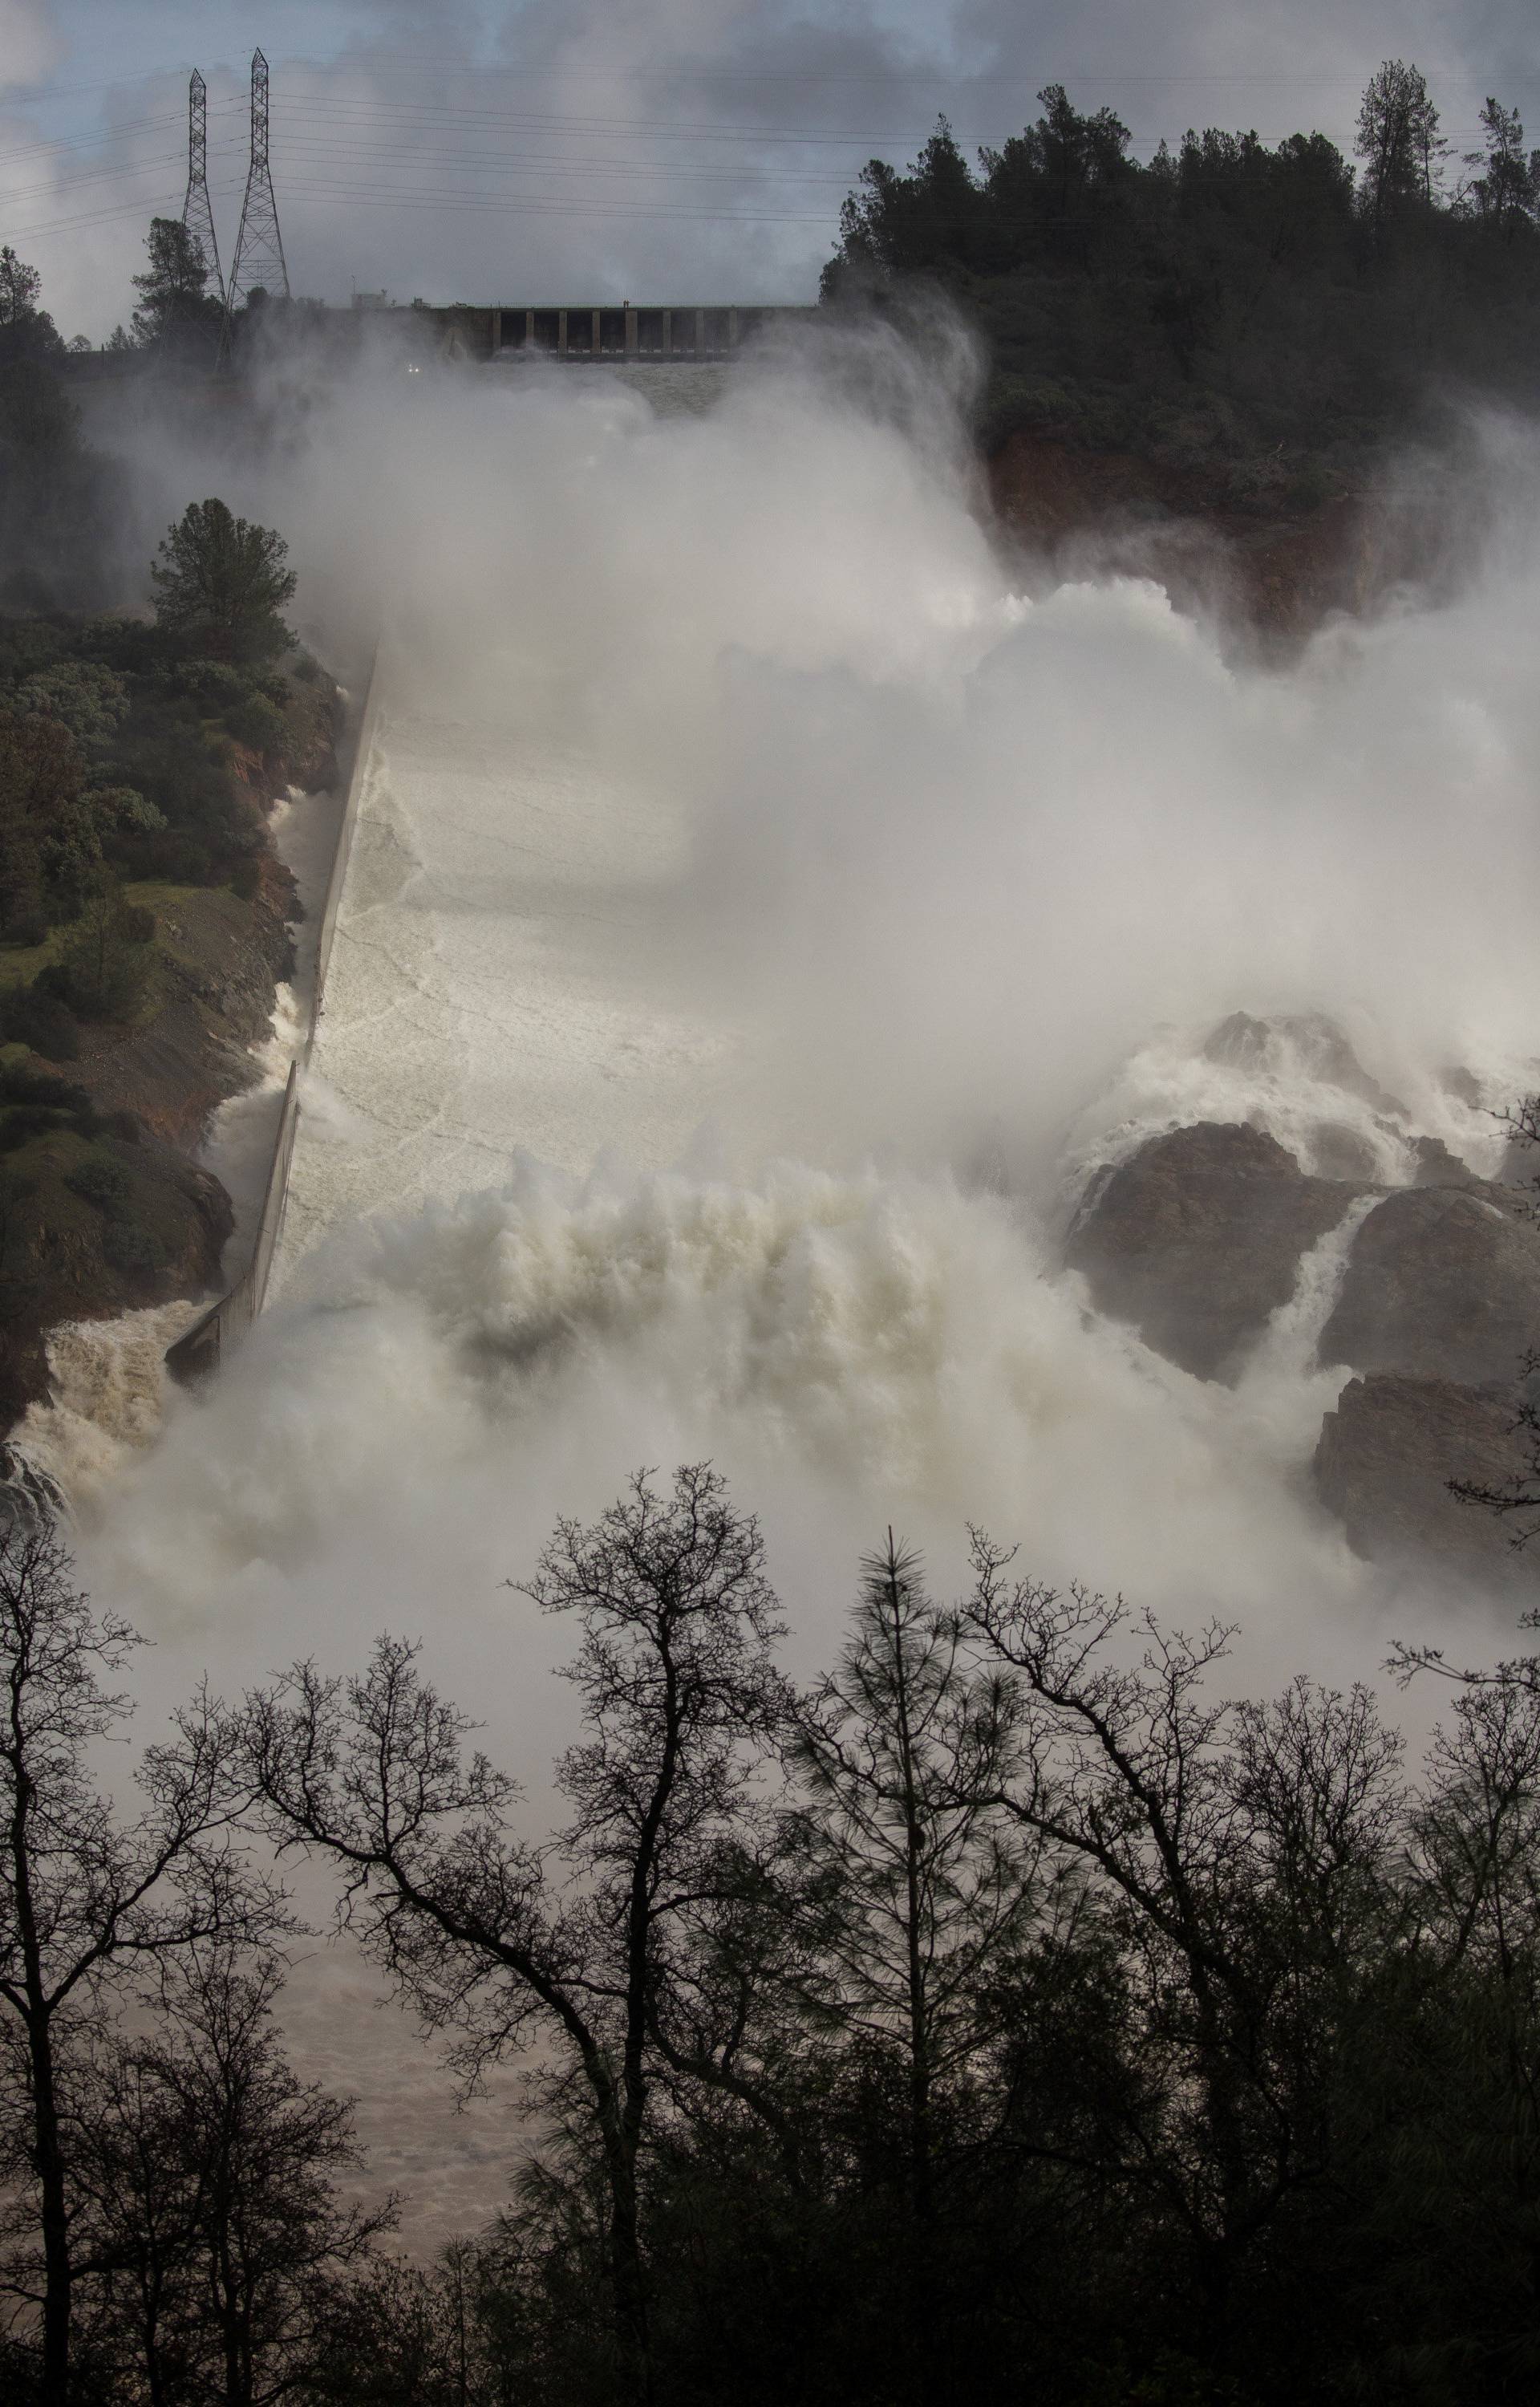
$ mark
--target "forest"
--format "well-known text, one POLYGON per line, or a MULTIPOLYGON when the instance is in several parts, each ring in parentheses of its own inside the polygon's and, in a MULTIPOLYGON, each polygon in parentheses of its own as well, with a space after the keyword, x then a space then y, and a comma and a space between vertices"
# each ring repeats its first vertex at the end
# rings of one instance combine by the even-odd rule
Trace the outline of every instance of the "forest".
POLYGON ((575 1732, 555 1767, 560 1823, 539 1835, 506 1770, 398 1638, 345 1674, 310 1662, 235 1702, 200 1692, 140 1756, 136 1812, 98 1793, 102 1741, 124 1736, 134 1632, 83 1596, 47 1509, 14 1522, 1 1554, 0 2133, 8 2197, 7 2397, 24 2401, 550 2402, 1047 2400, 1067 2402, 1486 2401, 1532 2398, 1539 2367, 1540 1660, 1523 1656, 1483 1672, 1403 1649, 1388 1669, 1444 1690, 1444 1718, 1416 1763, 1365 1687, 1230 1697, 1223 1625, 1180 1631, 1115 1599, 1042 1585, 1017 1556, 974 1531, 966 1593, 943 1605, 892 1532, 863 1566, 834 1668, 799 1688, 777 1659, 786 1625, 757 1525, 708 1464, 643 1475, 591 1526, 559 1521, 521 1596, 568 1624, 575 1732), (503 2214, 426 2266, 392 2254, 393 2202, 360 2190, 349 2103, 295 2074, 274 2016, 297 1925, 280 1876, 300 1857, 335 1873, 340 1917, 468 2089, 502 2061, 523 2067, 529 2123, 503 2214))
POLYGON ((1519 111, 1489 97, 1481 113, 1482 147, 1457 156, 1421 72, 1393 60, 1381 65, 1362 98, 1354 163, 1320 132, 1298 133, 1270 147, 1253 132, 1192 131, 1142 164, 1114 111, 1079 112, 1061 85, 1044 90, 1038 121, 969 164, 943 120, 907 174, 873 160, 844 204, 840 249, 824 272, 825 301, 888 307, 912 320, 918 291, 943 292, 980 337, 988 366, 982 439, 990 451, 1021 426, 1090 450, 1128 451, 1199 478, 1207 496, 1236 509, 1304 508, 1356 488, 1389 443, 1426 434, 1460 400, 1528 400, 1540 362, 1540 150, 1528 150, 1519 111))

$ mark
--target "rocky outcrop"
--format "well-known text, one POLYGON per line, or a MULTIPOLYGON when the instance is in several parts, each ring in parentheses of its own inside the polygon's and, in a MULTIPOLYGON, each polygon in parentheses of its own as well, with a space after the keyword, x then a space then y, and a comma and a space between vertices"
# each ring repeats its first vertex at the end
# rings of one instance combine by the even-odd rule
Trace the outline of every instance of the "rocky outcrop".
POLYGON ((1387 1563, 1419 1559, 1491 1588, 1533 1582, 1536 1560, 1512 1548, 1513 1520, 1458 1502, 1451 1480, 1499 1490, 1523 1473, 1526 1456, 1513 1431, 1517 1384, 1526 1348, 1540 1344, 1540 1231, 1523 1192, 1478 1177, 1437 1139, 1414 1137, 1404 1107, 1362 1069, 1343 1036, 1326 1020, 1258 1021, 1237 1012, 1212 1033, 1205 1055, 1260 1080, 1341 1096, 1341 1128, 1323 1120, 1307 1136, 1313 1161, 1341 1175, 1306 1175, 1295 1154, 1252 1125, 1202 1122, 1159 1135, 1092 1180, 1066 1249, 1100 1311, 1135 1326, 1149 1346, 1202 1378, 1234 1380, 1271 1315, 1294 1293, 1303 1258, 1360 1198, 1375 1199, 1354 1233, 1316 1359, 1352 1374, 1324 1421, 1314 1462, 1317 1490, 1360 1553, 1387 1563), (1413 1183, 1388 1190, 1374 1178, 1373 1143, 1387 1132, 1413 1183))
POLYGON ((1307 1176, 1293 1155, 1264 1132, 1244 1124, 1202 1123, 1158 1136, 1093 1183, 1068 1241, 1066 1259, 1086 1277, 1095 1306, 1109 1317, 1134 1324, 1146 1344, 1201 1378, 1234 1378, 1246 1350, 1277 1308, 1290 1300, 1302 1256, 1342 1219, 1359 1189, 1350 1182, 1307 1176))
POLYGON ((1321 1360, 1345 1363, 1361 1373, 1391 1372, 1470 1386, 1512 1386, 1525 1347, 1540 1339, 1540 1229, 1519 1209, 1511 1192, 1467 1175, 1463 1185, 1398 1189, 1375 1205, 1354 1237, 1339 1297, 1321 1336, 1321 1360))
POLYGON ((1540 1565, 1511 1545, 1518 1517, 1499 1516, 1459 1501, 1448 1490, 1451 1478, 1499 1490, 1524 1472, 1524 1451, 1513 1432, 1513 1398, 1440 1379, 1383 1373, 1352 1379, 1324 1419, 1314 1462, 1318 1491, 1341 1522, 1356 1553, 1392 1565, 1420 1560, 1478 1580, 1484 1587, 1533 1586, 1540 1565))

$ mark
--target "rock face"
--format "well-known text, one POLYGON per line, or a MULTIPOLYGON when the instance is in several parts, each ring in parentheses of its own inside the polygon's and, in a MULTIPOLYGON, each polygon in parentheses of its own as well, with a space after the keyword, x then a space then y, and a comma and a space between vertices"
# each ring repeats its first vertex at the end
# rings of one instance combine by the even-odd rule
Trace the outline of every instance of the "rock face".
POLYGON ((1342 1219, 1359 1189, 1350 1182, 1307 1176, 1293 1155, 1269 1135, 1247 1125, 1202 1123, 1153 1138, 1092 1187, 1069 1240, 1066 1259, 1085 1275, 1098 1310, 1136 1326, 1147 1345, 1204 1379, 1234 1378, 1247 1346, 1258 1336, 1271 1314, 1293 1295, 1301 1257, 1342 1219))
MULTIPOLYGON (((1532 1588, 1540 1568, 1540 1540, 1521 1554, 1511 1544, 1515 1520, 1461 1503, 1448 1492, 1451 1479, 1499 1489, 1524 1474, 1526 1455, 1512 1429, 1522 1357, 1540 1343, 1540 1231, 1521 1192, 1477 1177, 1436 1139, 1410 1142, 1412 1184, 1378 1194, 1352 1238, 1339 1291, 1320 1339, 1318 1360, 1353 1374, 1323 1424, 1314 1463, 1317 1490, 1358 1552, 1384 1563, 1418 1560, 1491 1588, 1532 1588)), ((1092 1183, 1066 1250, 1101 1312, 1134 1325, 1149 1346, 1202 1378, 1233 1380, 1271 1314, 1293 1294, 1303 1256, 1376 1186, 1363 1136, 1349 1127, 1316 1131, 1314 1158, 1341 1175, 1307 1175, 1293 1152, 1250 1125, 1201 1122, 1154 1138, 1092 1183)), ((1405 1116, 1400 1105, 1367 1077, 1330 1022, 1255 1022, 1236 1013, 1209 1039, 1208 1058, 1267 1068, 1280 1045, 1288 1045, 1321 1084, 1364 1100, 1376 1114, 1405 1116)))
POLYGON ((1394 1563, 1420 1560, 1479 1580, 1484 1587, 1533 1587, 1540 1563, 1512 1547, 1515 1517, 1499 1517, 1457 1501, 1448 1490, 1450 1478, 1499 1488, 1523 1471, 1524 1452, 1512 1433, 1513 1400, 1448 1380, 1381 1373, 1351 1380, 1323 1421, 1314 1466, 1319 1494, 1342 1521, 1353 1550, 1377 1561, 1394 1563))
POLYGON ((1512 1388, 1525 1346, 1540 1341, 1540 1229, 1519 1210, 1509 1191, 1468 1177, 1462 1187, 1420 1187, 1391 1193, 1373 1208, 1355 1235, 1338 1301, 1321 1335, 1321 1359, 1365 1373, 1391 1372, 1476 1387, 1489 1383, 1512 1388))

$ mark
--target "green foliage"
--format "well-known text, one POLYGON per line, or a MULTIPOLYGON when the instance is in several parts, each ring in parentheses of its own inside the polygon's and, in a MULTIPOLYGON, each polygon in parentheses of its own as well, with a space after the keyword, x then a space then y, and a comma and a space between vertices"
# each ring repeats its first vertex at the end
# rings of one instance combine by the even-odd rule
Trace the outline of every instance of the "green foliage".
POLYGON ((90 894, 55 962, 40 976, 38 983, 84 1020, 132 1020, 147 998, 153 971, 152 915, 124 905, 119 890, 107 884, 90 894))
POLYGON ((88 605, 99 589, 106 555, 104 535, 113 512, 118 473, 82 446, 78 418, 55 372, 64 349, 51 320, 39 305, 39 278, 8 247, 0 250, 0 602, 26 607, 88 605))
POLYGON ((49 719, 0 708, 0 940, 16 941, 16 933, 56 908, 73 907, 81 866, 100 858, 91 814, 80 803, 84 763, 67 729, 49 719))
POLYGON ((254 691, 245 695, 226 708, 224 715, 225 725, 236 741, 269 760, 277 761, 283 751, 286 731, 283 713, 263 694, 254 691))
POLYGON ((125 716, 131 704, 126 681, 118 672, 88 660, 66 660, 33 675, 18 687, 15 699, 20 709, 61 722, 79 744, 104 741, 125 716))
POLYGON ((263 660, 284 649, 294 640, 278 615, 295 591, 297 577, 284 567, 288 547, 276 533, 234 517, 223 502, 214 498, 190 506, 159 546, 159 561, 151 569, 158 621, 215 657, 230 660, 263 660))
POLYGON ((23 1044, 46 1061, 65 1061, 79 1057, 79 1032, 75 1016, 62 1001, 33 984, 0 989, 0 1037, 23 1044))
POLYGON ((1023 426, 1086 449, 1133 451, 1206 483, 1210 500, 1255 511, 1305 506, 1353 483, 1371 451, 1408 420, 1437 372, 1527 401, 1540 368, 1540 152, 1526 157, 1519 115, 1492 101, 1482 114, 1488 147, 1465 163, 1481 171, 1451 195, 1445 191, 1438 113, 1417 69, 1389 61, 1365 93, 1359 139, 1363 178, 1324 135, 1299 133, 1270 148, 1252 132, 1194 131, 1141 166, 1112 111, 1078 112, 1060 85, 1044 89, 1038 121, 968 168, 944 122, 907 173, 872 161, 842 210, 841 249, 825 272, 824 294, 895 310, 906 279, 941 285, 987 339, 992 371, 982 430, 991 447, 1023 426))
POLYGON ((104 1258, 113 1269, 132 1277, 149 1277, 162 1270, 167 1260, 165 1246, 152 1230, 127 1219, 109 1219, 103 1231, 102 1243, 104 1258))
POLYGON ((101 1210, 109 1218, 122 1204, 130 1191, 130 1181, 121 1165, 109 1154, 99 1150, 89 1155, 65 1175, 64 1183, 71 1190, 101 1210))

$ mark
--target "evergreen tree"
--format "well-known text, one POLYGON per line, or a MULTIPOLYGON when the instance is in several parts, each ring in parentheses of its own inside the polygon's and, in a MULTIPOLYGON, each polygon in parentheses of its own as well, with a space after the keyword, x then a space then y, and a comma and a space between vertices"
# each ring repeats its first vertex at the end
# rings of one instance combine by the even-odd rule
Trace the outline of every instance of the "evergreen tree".
POLYGON ((297 575, 285 567, 289 547, 276 532, 234 517, 221 500, 213 498, 190 506, 159 546, 158 562, 150 569, 158 621, 215 657, 239 661, 261 660, 286 648, 295 639, 278 615, 296 591, 297 575))
POLYGON ((222 310, 218 297, 205 292, 212 271, 199 242, 180 220, 155 218, 145 241, 149 262, 146 271, 131 279, 141 297, 132 319, 134 340, 144 348, 184 337, 215 336, 222 310))

